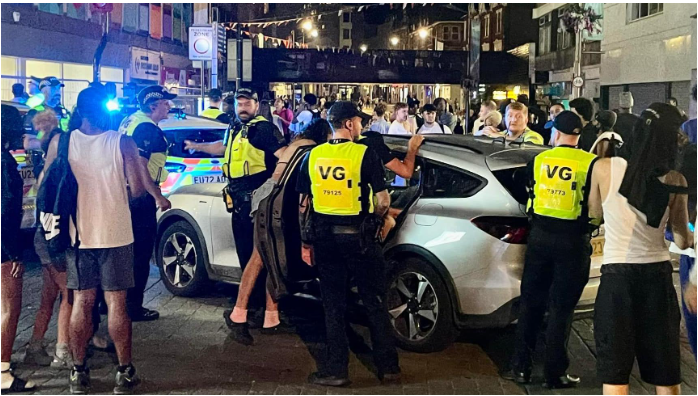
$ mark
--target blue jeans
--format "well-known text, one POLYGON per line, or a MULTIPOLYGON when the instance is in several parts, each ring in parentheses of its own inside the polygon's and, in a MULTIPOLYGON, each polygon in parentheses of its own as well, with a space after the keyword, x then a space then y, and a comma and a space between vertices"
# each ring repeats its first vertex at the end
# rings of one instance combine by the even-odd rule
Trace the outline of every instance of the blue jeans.
MULTIPOLYGON (((682 307, 687 329, 687 334, 694 356, 696 356, 696 335, 697 329, 696 314, 689 312, 682 297, 682 307)), ((689 281, 689 272, 695 264, 695 259, 685 255, 680 256, 680 266, 679 270, 680 280, 682 287, 689 281)))

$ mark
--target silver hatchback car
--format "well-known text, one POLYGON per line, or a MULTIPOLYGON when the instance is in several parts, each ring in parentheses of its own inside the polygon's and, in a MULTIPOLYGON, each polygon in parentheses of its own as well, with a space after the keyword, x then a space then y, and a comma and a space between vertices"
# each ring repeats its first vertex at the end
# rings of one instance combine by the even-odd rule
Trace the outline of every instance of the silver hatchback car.
MULTIPOLYGON (((524 170, 527 162, 546 148, 532 145, 511 145, 489 139, 452 136, 428 136, 418 155, 415 172, 411 180, 402 179, 389 171, 386 175, 397 225, 385 241, 384 252, 388 265, 388 303, 394 332, 399 346, 407 350, 426 352, 441 350, 451 344, 461 329, 503 327, 515 321, 529 227, 525 209, 527 198, 524 170)), ((202 290, 204 281, 210 279, 239 283, 239 265, 234 254, 230 218, 213 215, 223 210, 219 192, 212 184, 208 190, 199 192, 195 186, 184 187, 170 195, 174 209, 161 217, 157 258, 165 284, 176 294, 191 295, 193 290, 202 290), (192 243, 191 258, 180 273, 189 275, 175 279, 170 258, 173 240, 184 250, 183 243, 192 243), (202 208, 202 202, 216 201, 210 210, 202 208), (217 258, 227 257, 224 264, 217 258)), ((298 153, 290 162, 266 206, 262 205, 257 214, 262 226, 256 236, 257 244, 270 275, 268 286, 275 297, 293 294, 312 294, 317 277, 316 271, 301 261, 296 184, 299 166, 304 153, 298 153)), ((594 249, 590 279, 579 304, 579 312, 592 310, 599 282, 603 237, 596 237, 592 242, 594 249)), ((385 136, 386 143, 399 156, 405 154, 408 138, 385 136)))

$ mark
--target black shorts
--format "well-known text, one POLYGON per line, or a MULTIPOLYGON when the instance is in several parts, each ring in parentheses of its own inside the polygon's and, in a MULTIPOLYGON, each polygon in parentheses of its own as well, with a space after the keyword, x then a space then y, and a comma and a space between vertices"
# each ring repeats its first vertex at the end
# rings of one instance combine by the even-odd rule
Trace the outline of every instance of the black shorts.
POLYGON ((642 380, 656 386, 671 386, 680 384, 680 314, 677 296, 672 279, 673 268, 669 262, 648 264, 619 264, 603 265, 601 269, 601 281, 595 304, 595 314, 594 323, 597 354, 597 371, 599 379, 605 384, 620 385, 627 384, 636 357, 642 380))
POLYGON ((134 287, 134 274, 133 269, 134 263, 133 244, 120 247, 99 249, 79 249, 77 260, 69 258, 67 269, 67 288, 75 290, 86 290, 100 287, 105 291, 121 291, 134 287))
POLYGON ((51 257, 48 246, 48 242, 45 237, 43 229, 38 226, 34 239, 34 245, 35 251, 40 260, 42 266, 53 266, 58 272, 66 272, 66 256, 64 252, 57 257, 51 257))

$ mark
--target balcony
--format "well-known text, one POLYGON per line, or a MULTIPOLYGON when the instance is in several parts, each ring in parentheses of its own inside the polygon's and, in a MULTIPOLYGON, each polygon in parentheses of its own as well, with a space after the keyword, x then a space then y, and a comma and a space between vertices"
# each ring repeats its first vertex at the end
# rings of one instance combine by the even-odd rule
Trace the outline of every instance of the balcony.
MULTIPOLYGON (((535 61, 536 71, 550 71, 563 70, 571 68, 574 66, 574 56, 575 48, 571 47, 566 49, 552 52, 547 54, 537 56, 535 61)), ((601 54, 582 54, 582 66, 586 66, 599 65, 601 61, 601 54)), ((592 41, 584 43, 583 51, 588 51, 599 52, 601 41, 592 41)))

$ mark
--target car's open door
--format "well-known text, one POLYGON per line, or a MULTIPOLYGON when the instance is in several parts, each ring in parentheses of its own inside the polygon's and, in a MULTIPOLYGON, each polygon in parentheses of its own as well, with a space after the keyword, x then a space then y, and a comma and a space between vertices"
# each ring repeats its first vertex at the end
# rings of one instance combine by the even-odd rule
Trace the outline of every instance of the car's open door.
POLYGON ((315 279, 314 270, 302 262, 301 255, 300 227, 298 219, 298 212, 299 196, 296 191, 296 184, 301 163, 305 155, 313 146, 308 146, 299 149, 289 161, 285 170, 269 198, 261 203, 256 216, 260 226, 255 228, 255 236, 256 244, 268 273, 267 289, 275 301, 287 295, 295 293, 299 282, 315 279))

